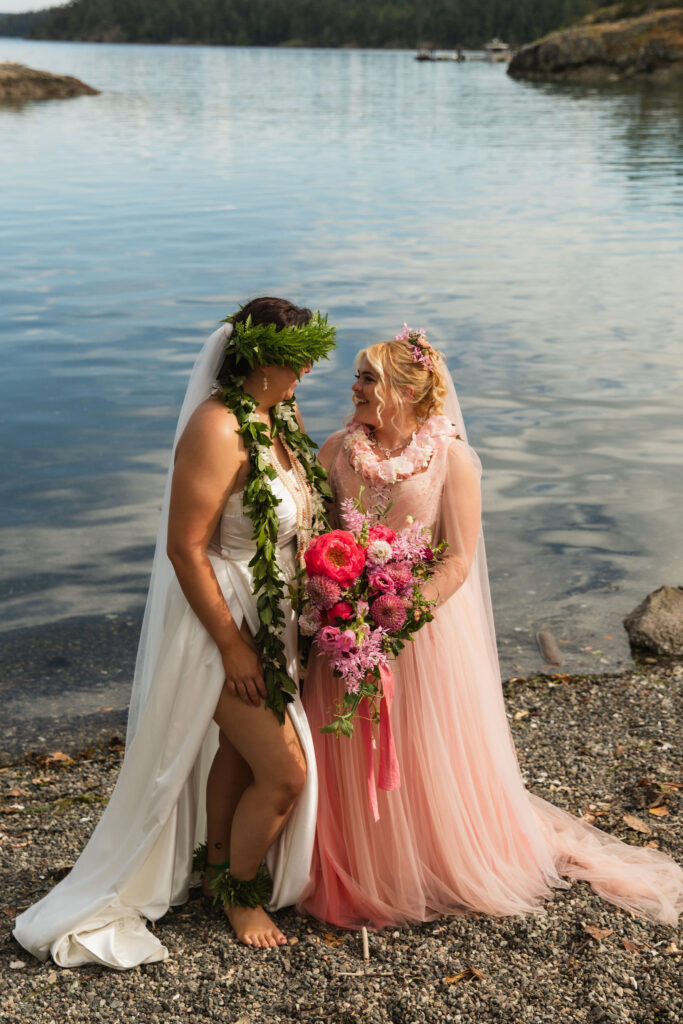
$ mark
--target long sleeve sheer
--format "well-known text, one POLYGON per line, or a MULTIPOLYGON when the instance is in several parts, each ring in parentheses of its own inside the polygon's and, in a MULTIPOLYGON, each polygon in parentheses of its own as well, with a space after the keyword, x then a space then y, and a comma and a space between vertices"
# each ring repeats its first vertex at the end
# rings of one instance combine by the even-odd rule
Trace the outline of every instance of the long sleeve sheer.
POLYGON ((438 538, 447 541, 448 545, 441 564, 424 590, 425 596, 441 605, 459 589, 467 578, 474 556, 481 527, 481 496, 479 475, 472 459, 471 451, 466 444, 458 440, 452 440, 449 445, 446 458, 446 466, 438 528, 438 538))

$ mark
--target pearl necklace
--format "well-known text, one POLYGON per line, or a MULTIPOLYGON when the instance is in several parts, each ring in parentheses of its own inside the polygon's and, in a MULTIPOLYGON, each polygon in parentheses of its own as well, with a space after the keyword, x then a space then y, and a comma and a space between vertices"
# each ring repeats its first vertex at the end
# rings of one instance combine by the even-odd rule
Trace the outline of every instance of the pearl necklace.
POLYGON ((371 432, 367 439, 371 445, 378 448, 381 453, 388 459, 403 452, 411 442, 414 435, 413 431, 410 436, 407 440, 401 441, 398 445, 391 448, 384 447, 377 439, 372 431, 371 432))
POLYGON ((305 472, 292 448, 281 437, 280 440, 290 460, 293 480, 290 475, 283 467, 273 451, 270 462, 278 478, 291 496, 296 508, 296 519, 298 540, 297 551, 297 558, 302 564, 305 550, 312 534, 313 514, 313 502, 311 490, 305 472))

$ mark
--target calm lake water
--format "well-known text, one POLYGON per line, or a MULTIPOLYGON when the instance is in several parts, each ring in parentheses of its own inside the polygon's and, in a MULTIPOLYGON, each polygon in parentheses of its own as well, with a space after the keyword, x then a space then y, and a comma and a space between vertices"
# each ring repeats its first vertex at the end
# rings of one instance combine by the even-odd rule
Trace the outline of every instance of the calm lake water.
POLYGON ((348 411, 352 356, 359 345, 394 335, 404 322, 424 327, 449 358, 471 436, 484 464, 485 529, 504 672, 537 667, 534 631, 549 627, 564 644, 569 667, 609 668, 628 656, 620 618, 661 582, 681 583, 681 395, 683 296, 683 92, 641 84, 594 89, 514 83, 501 66, 416 63, 408 52, 281 50, 38 43, 1 39, 0 58, 76 75, 103 91, 99 96, 0 108, 0 344, 3 358, 0 475, 0 613, 4 629, 50 622, 69 616, 137 610, 143 602, 170 439, 185 380, 199 346, 221 317, 255 293, 281 294, 324 311, 340 326, 335 358, 306 378, 298 393, 310 432, 321 441, 348 411))

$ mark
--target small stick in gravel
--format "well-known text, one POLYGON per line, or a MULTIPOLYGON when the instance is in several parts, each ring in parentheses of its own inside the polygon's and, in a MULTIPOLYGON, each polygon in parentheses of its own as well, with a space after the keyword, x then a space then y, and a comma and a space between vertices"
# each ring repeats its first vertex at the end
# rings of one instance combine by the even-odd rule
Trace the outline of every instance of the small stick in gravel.
POLYGON ((369 950, 368 934, 367 929, 364 925, 361 929, 361 933, 363 956, 364 961, 368 962, 370 957, 369 950))

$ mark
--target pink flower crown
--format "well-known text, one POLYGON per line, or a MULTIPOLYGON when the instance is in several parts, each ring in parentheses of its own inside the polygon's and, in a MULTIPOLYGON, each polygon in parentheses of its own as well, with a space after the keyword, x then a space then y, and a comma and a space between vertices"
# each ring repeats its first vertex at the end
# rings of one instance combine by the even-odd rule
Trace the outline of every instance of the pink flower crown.
POLYGON ((434 364, 430 355, 433 350, 431 345, 427 340, 425 329, 413 330, 405 322, 402 331, 394 337, 396 341, 406 341, 412 346, 412 357, 414 362, 419 363, 425 367, 430 373, 434 373, 434 364))

